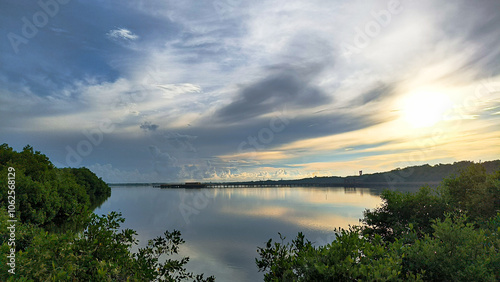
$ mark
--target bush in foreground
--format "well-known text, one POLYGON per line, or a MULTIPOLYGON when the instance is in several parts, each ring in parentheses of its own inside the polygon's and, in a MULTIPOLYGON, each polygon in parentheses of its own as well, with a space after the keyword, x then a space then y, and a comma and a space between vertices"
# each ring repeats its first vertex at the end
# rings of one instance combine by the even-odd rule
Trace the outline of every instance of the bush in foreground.
MULTIPOLYGON (((112 212, 105 216, 92 215, 85 225, 85 230, 81 233, 68 232, 64 233, 48 233, 41 228, 23 225, 18 227, 19 237, 15 242, 29 242, 23 249, 16 252, 16 274, 12 275, 8 273, 9 266, 4 255, 0 258, 0 281, 183 281, 187 279, 194 281, 214 281, 213 277, 204 278, 203 275, 195 275, 184 268, 190 258, 183 258, 179 260, 161 258, 162 254, 167 256, 178 253, 179 247, 184 242, 179 231, 165 232, 163 236, 150 240, 145 248, 140 248, 137 253, 131 253, 130 248, 138 243, 134 237, 137 233, 129 228, 120 231, 120 225, 124 220, 119 213, 112 212)), ((8 254, 10 248, 7 244, 8 232, 6 227, 2 226, 0 233, 2 254, 8 254)), ((3 226, 6 219, 6 211, 2 208, 0 218, 3 226)))
POLYGON ((256 259, 257 268, 264 273, 264 281, 453 281, 500 281, 500 222, 499 205, 500 172, 487 174, 481 164, 475 164, 463 170, 459 175, 443 181, 441 186, 435 190, 425 186, 415 193, 404 193, 396 191, 384 191, 381 196, 383 203, 379 208, 365 211, 364 225, 336 230, 336 241, 325 246, 315 247, 300 233, 291 243, 286 243, 280 233, 281 242, 268 241, 265 247, 257 248, 260 258, 256 259))
POLYGON ((27 145, 21 152, 16 152, 6 144, 1 144, 0 149, 0 254, 0 281, 181 281, 189 279, 196 281, 214 281, 213 277, 204 278, 186 271, 185 266, 189 259, 183 258, 179 260, 171 259, 169 255, 177 254, 179 246, 184 242, 179 231, 165 232, 163 237, 159 237, 149 241, 147 246, 135 253, 131 253, 131 247, 137 244, 136 232, 130 229, 120 230, 120 225, 124 220, 120 214, 112 212, 106 216, 96 216, 90 212, 112 193, 110 187, 87 168, 56 168, 46 156, 27 145), (15 249, 15 275, 10 275, 7 254, 11 253, 11 249, 15 249), (9 245, 10 232, 8 219, 16 219, 15 228, 15 245, 9 245), (8 218, 7 209, 10 201, 14 199, 15 195, 15 218, 8 218), (15 187, 13 196, 9 192, 9 184, 15 187), (14 180, 7 179, 9 172, 14 180))
POLYGON ((66 223, 74 223, 79 222, 87 218, 93 209, 111 194, 111 189, 105 182, 86 168, 56 168, 45 155, 35 150, 29 145, 25 146, 21 152, 16 152, 6 144, 1 144, 0 149, 0 206, 7 207, 8 197, 8 173, 14 176, 15 186, 16 211, 20 214, 19 218, 24 223, 32 223, 38 226, 49 226, 56 227, 66 223), (9 171, 10 166, 15 171, 9 171))

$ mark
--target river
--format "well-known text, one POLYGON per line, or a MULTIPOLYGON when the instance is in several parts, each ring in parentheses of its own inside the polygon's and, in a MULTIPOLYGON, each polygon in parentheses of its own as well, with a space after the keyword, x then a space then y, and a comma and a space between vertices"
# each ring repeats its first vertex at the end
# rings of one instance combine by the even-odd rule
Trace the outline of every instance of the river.
POLYGON ((264 273, 259 273, 255 263, 258 246, 263 247, 269 238, 279 239, 278 232, 287 237, 287 241, 295 238, 298 232, 303 232, 308 239, 318 245, 323 245, 335 239, 334 228, 358 224, 364 210, 376 207, 381 203, 379 190, 366 188, 322 188, 300 187, 272 188, 227 188, 185 189, 162 189, 144 186, 114 186, 110 198, 95 210, 95 214, 106 214, 112 211, 120 211, 126 220, 122 227, 138 231, 139 247, 145 246, 148 240, 162 235, 165 230, 180 230, 186 243, 181 246, 181 255, 191 257, 186 269, 198 273, 203 273, 207 276, 214 275, 217 281, 262 281, 264 273))

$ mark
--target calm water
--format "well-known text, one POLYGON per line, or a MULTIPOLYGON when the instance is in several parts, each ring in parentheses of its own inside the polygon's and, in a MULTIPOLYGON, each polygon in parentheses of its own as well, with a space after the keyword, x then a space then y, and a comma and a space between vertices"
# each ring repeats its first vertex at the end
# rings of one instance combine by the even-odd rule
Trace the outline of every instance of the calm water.
POLYGON ((269 238, 278 239, 278 231, 289 239, 294 239, 298 232, 303 232, 308 239, 319 245, 331 242, 334 238, 333 228, 357 224, 365 208, 373 208, 380 203, 378 191, 366 188, 264 188, 206 189, 161 189, 150 187, 112 187, 112 196, 94 213, 105 214, 111 211, 120 211, 126 220, 122 227, 135 229, 138 233, 141 247, 145 245, 149 239, 162 235, 165 230, 179 229, 186 243, 181 246, 182 255, 191 257, 187 267, 189 271, 216 276, 216 281, 262 281, 263 274, 258 272, 255 262, 257 246, 263 247, 269 238))

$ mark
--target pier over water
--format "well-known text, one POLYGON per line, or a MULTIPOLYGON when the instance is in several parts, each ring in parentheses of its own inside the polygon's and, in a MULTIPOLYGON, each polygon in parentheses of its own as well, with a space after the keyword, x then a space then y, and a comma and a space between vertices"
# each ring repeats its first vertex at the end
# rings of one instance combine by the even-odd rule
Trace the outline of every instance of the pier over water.
POLYGON ((154 184, 153 187, 160 188, 201 188, 255 188, 278 187, 356 187, 356 181, 349 180, 349 181, 338 182, 330 183, 284 183, 280 181, 273 181, 251 182, 244 182, 222 183, 211 183, 191 182, 187 182, 184 184, 154 184))

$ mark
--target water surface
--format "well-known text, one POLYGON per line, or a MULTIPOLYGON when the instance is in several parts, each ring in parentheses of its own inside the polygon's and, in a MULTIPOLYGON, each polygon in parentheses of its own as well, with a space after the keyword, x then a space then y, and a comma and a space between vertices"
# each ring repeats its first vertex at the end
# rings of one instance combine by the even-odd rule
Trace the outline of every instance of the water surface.
POLYGON ((278 232, 293 240, 299 231, 304 233, 308 239, 318 245, 326 244, 335 238, 334 228, 358 224, 365 208, 373 208, 380 203, 379 191, 366 188, 313 188, 309 187, 263 188, 162 189, 140 186, 114 186, 112 190, 112 196, 94 213, 105 214, 111 211, 120 211, 126 220, 122 227, 138 231, 141 248, 147 244, 147 240, 162 235, 165 230, 179 229, 186 243, 181 246, 182 255, 191 257, 187 267, 191 271, 208 275, 215 275, 217 281, 262 281, 263 274, 258 272, 255 262, 257 255, 257 246, 263 247, 269 238, 279 239, 278 232))

